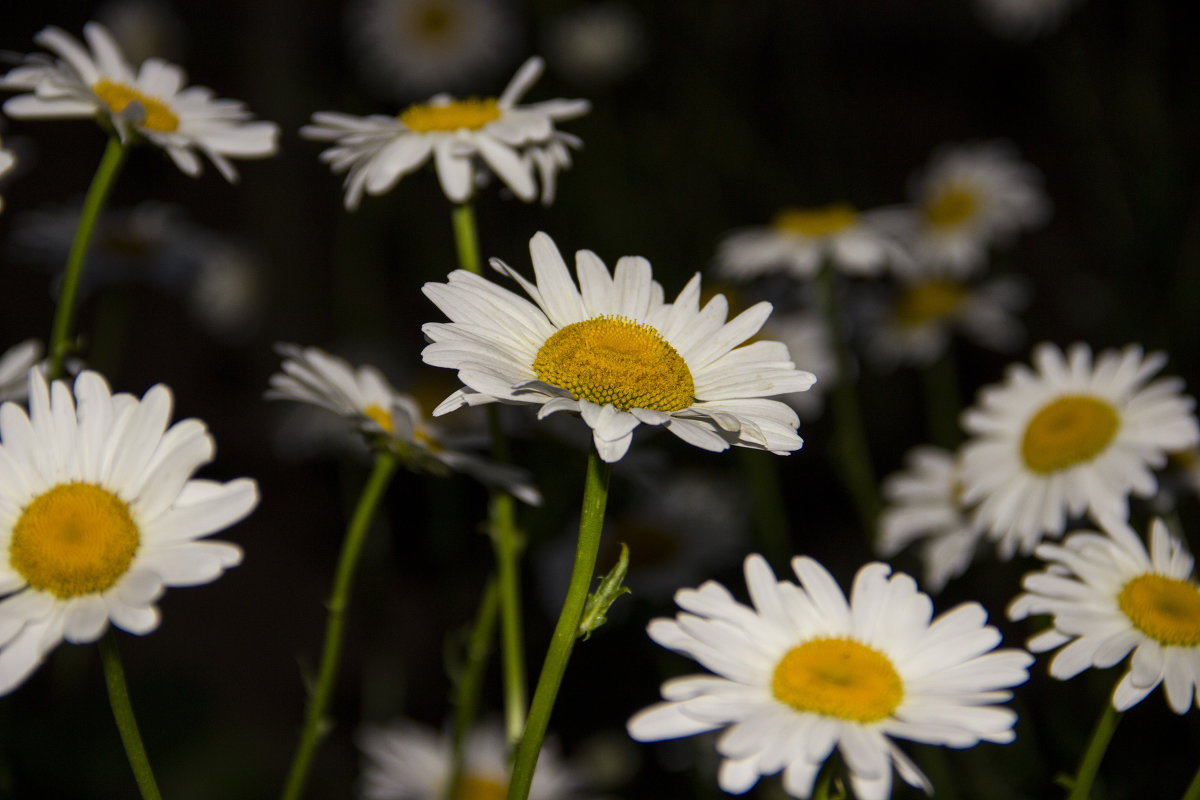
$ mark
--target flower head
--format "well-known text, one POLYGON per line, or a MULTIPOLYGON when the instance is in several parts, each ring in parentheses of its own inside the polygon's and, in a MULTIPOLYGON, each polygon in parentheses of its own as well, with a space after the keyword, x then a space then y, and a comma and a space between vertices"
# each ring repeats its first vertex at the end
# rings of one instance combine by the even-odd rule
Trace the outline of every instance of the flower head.
POLYGON ((498 260, 492 266, 519 282, 533 303, 470 272, 454 271, 446 284, 426 284, 423 291, 452 321, 422 326, 430 343, 421 354, 428 365, 455 369, 464 385, 434 410, 435 416, 463 406, 495 402, 537 405, 539 418, 561 411, 578 413, 592 429, 595 446, 603 460, 614 463, 625 454, 638 424, 661 425, 690 444, 718 453, 734 445, 786 453, 801 448, 796 413, 770 396, 809 389, 815 377, 794 367, 782 342, 762 341, 737 347, 757 332, 772 311, 769 303, 760 303, 728 322, 726 298, 718 294, 700 309, 700 276, 696 274, 673 303, 664 303, 662 287, 652 279, 649 262, 639 257, 621 258, 613 275, 592 251, 576 253, 577 289, 553 240, 539 232, 529 242, 536 285, 498 260))
POLYGON ((1076 343, 1066 353, 1045 342, 1033 351, 1034 370, 1022 364, 1009 367, 1005 383, 982 388, 975 406, 963 413, 962 424, 971 437, 962 450, 963 503, 978 504, 975 517, 999 543, 1001 557, 1031 552, 1044 535, 1061 536, 1068 518, 1082 515, 1128 517, 1128 496, 1151 497, 1158 486, 1152 469, 1164 466, 1167 452, 1200 443, 1200 429, 1193 413, 1194 400, 1182 394, 1182 380, 1168 377, 1149 382, 1167 360, 1161 352, 1145 356, 1139 346, 1101 352, 1094 366, 1090 347, 1076 343))
POLYGON ((159 626, 159 613, 155 603, 167 586, 191 586, 210 582, 241 561, 241 549, 229 543, 199 540, 244 518, 258 503, 256 482, 245 478, 223 483, 191 478, 195 470, 212 459, 215 445, 201 420, 187 419, 168 426, 172 402, 170 390, 157 384, 140 399, 127 394, 112 394, 101 375, 86 370, 76 379, 73 392, 63 380, 48 385, 38 370, 29 372, 29 412, 11 402, 0 406, 0 551, 6 555, 0 570, 0 632, 0 693, 7 693, 23 682, 59 642, 86 643, 98 639, 111 623, 131 633, 146 634, 159 626))
POLYGON ((1150 554, 1137 534, 1126 523, 1111 517, 1102 520, 1105 533, 1086 531, 1073 533, 1060 544, 1046 543, 1038 546, 1035 553, 1047 563, 1045 571, 1027 574, 1022 583, 1026 593, 1015 598, 1008 611, 1014 621, 1036 614, 1052 614, 1052 627, 1030 639, 1029 648, 1038 653, 1061 647, 1050 662, 1050 675, 1063 681, 1090 667, 1109 668, 1121 662, 1132 652, 1129 668, 1113 690, 1112 703, 1121 712, 1139 702, 1162 683, 1169 705, 1178 715, 1188 712, 1194 702, 1200 707, 1200 587, 1193 572, 1193 561, 1181 540, 1170 534, 1160 518, 1150 523, 1150 554))
POLYGON ((981 741, 1012 742, 1015 713, 996 704, 1009 698, 1007 688, 1025 682, 1032 656, 1019 650, 993 651, 1002 637, 986 623, 986 612, 976 603, 963 604, 933 619, 932 603, 911 578, 880 563, 867 564, 857 573, 849 602, 830 574, 811 558, 797 557, 791 562, 801 585, 777 579, 761 556, 751 555, 745 561, 745 577, 754 607, 741 604, 721 585, 711 580, 695 590, 680 590, 675 598, 685 613, 651 622, 647 631, 656 642, 693 658, 717 675, 691 675, 670 680, 662 686, 664 702, 640 711, 627 724, 632 737, 643 742, 670 739, 724 729, 715 746, 723 759, 718 780, 723 791, 745 793, 763 776, 783 771, 783 788, 794 797, 808 798, 820 767, 836 746, 847 764, 854 795, 862 800, 881 800, 891 795, 892 766, 908 784, 932 790, 926 778, 890 739, 899 738, 957 748, 972 747, 981 741))
POLYGON ((456 99, 443 93, 425 103, 412 105, 395 117, 376 115, 361 117, 335 112, 317 112, 300 133, 307 138, 335 143, 319 156, 337 173, 347 172, 345 204, 350 211, 358 207, 364 192, 377 196, 391 190, 402 177, 418 169, 432 158, 442 189, 451 202, 462 203, 471 197, 478 179, 480 162, 526 203, 537 199, 540 177, 542 202, 552 202, 558 168, 569 165, 567 145, 579 145, 577 139, 555 129, 555 123, 584 115, 590 107, 585 100, 553 100, 525 106, 516 105, 545 68, 541 59, 534 57, 525 62, 500 97, 456 99))
POLYGON ((200 86, 184 87, 186 76, 181 68, 157 58, 146 59, 135 72, 110 34, 100 23, 90 22, 84 27, 86 46, 59 28, 48 27, 35 36, 35 41, 55 53, 56 60, 39 53, 27 56, 24 63, 8 72, 0 82, 0 88, 29 92, 6 100, 3 111, 15 118, 81 118, 99 115, 125 141, 139 137, 163 149, 184 173, 196 177, 202 170, 199 154, 204 154, 231 183, 238 177, 229 158, 263 158, 277 152, 278 127, 272 122, 254 122, 240 101, 214 98, 212 90, 200 86))

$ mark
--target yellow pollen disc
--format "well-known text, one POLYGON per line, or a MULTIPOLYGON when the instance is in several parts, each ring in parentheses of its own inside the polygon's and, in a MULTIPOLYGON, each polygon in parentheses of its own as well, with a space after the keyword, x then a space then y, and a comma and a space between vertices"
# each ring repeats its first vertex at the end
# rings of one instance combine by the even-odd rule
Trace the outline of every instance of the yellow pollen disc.
POLYGON ((953 316, 959 309, 967 293, 966 287, 958 282, 938 280, 910 285, 904 288, 897 300, 895 311, 895 317, 898 324, 904 327, 915 327, 953 316))
POLYGON ((365 409, 363 413, 374 422, 388 434, 395 434, 395 429, 394 420, 390 412, 378 405, 372 404, 365 409))
POLYGON ((636 407, 670 413, 690 407, 694 400, 694 385, 691 373, 684 359, 653 327, 621 317, 603 316, 567 325, 552 335, 539 350, 533 368, 539 380, 567 389, 577 399, 585 399, 600 405, 611 404, 624 412, 636 407))
POLYGON ((927 224, 936 228, 953 228, 968 222, 978 210, 978 196, 973 187, 959 184, 947 187, 934 197, 923 209, 927 224))
POLYGON ((504 800, 507 794, 507 784, 493 778, 480 776, 464 775, 460 780, 453 800, 504 800))
POLYGON ((1106 401, 1096 397, 1084 395, 1070 395, 1057 398, 1037 412, 1027 425, 1022 442, 1021 453, 1026 466, 1034 472, 1047 474, 1089 461, 1105 450, 1117 432, 1120 420, 1116 409, 1106 401))
POLYGON ((501 113, 496 99, 490 98, 485 99, 469 98, 464 100, 456 100, 444 105, 416 104, 403 111, 399 116, 399 121, 412 130, 417 132, 450 131, 465 129, 476 130, 499 118, 501 113))
POLYGON ((143 94, 134 88, 102 78, 92 87, 93 91, 108 107, 114 114, 120 114, 126 110, 131 103, 137 102, 144 108, 145 117, 140 127, 165 133, 177 130, 179 125, 179 118, 167 105, 157 98, 143 94))
POLYGON ((139 533, 126 504, 110 492, 98 486, 85 483, 70 483, 58 485, 34 499, 24 510, 13 529, 9 551, 10 564, 33 588, 50 592, 62 599, 108 590, 127 571, 139 544, 139 533))
POLYGON ((1155 574, 1144 574, 1128 582, 1118 596, 1120 608, 1135 626, 1148 636, 1167 646, 1195 647, 1200 645, 1200 588, 1188 582, 1155 574))
POLYGON ((772 226, 777 229, 815 238, 829 236, 847 229, 854 225, 858 217, 853 207, 844 203, 838 203, 823 208, 807 209, 786 209, 778 213, 772 221, 772 226))
POLYGON ((847 638, 823 638, 808 641, 788 651, 775 669, 771 690, 777 699, 800 711, 812 712, 864 723, 880 720, 891 714, 901 702, 904 693, 901 679, 888 658, 877 650, 847 638))

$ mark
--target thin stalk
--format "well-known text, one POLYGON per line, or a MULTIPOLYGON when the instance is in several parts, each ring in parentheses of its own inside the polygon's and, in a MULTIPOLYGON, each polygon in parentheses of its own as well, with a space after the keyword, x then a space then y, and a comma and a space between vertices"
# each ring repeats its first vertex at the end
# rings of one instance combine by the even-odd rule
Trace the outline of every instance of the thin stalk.
POLYGON ((561 613, 552 635, 551 640, 535 690, 525 729, 517 748, 506 800, 527 800, 541 747, 566 667, 579 631, 579 625, 593 576, 602 532, 611 466, 602 461, 594 447, 589 456, 586 473, 577 550, 569 585, 561 613))
POLYGON ((453 207, 452 219, 459 265, 463 269, 478 275, 482 273, 481 266, 480 252, 473 208, 469 201, 453 207))
POLYGON ((114 185, 128 152, 128 148, 117 136, 111 136, 86 196, 65 269, 49 344, 49 376, 51 380, 63 377, 65 360, 72 348, 72 336, 79 286, 84 264, 98 218, 114 185))
POLYGON ((298 800, 302 795, 315 750, 332 723, 325 717, 333 692, 340 659, 345 615, 357 565, 368 530, 399 462, 395 454, 382 450, 376 457, 374 468, 366 483, 347 529, 327 606, 328 614, 325 637, 318 675, 308 705, 305 722, 291 768, 281 797, 285 800, 298 800))
POLYGON ((489 580, 485 588, 475 622, 468 642, 466 662, 457 683, 455 697, 455 716, 449 772, 443 794, 443 800, 452 800, 456 797, 461 777, 466 740, 478 710, 481 688, 498 614, 499 596, 497 581, 493 578, 489 580))
POLYGON ((1106 699, 1103 713, 1097 722, 1077 773, 1072 782, 1068 800, 1087 800, 1091 794, 1091 788, 1107 748, 1122 715, 1106 699))
POLYGON ((742 467, 753 505, 754 526, 759 550, 777 571, 785 571, 794 552, 791 542, 786 503, 783 496, 778 471, 777 457, 772 454, 747 448, 739 448, 736 453, 742 467))
POLYGON ((98 643, 111 707, 130 765, 143 800, 161 800, 161 796, 142 740, 130 700, 122 663, 113 630, 110 628, 98 643))
POLYGON ((962 438, 958 424, 958 416, 962 406, 957 382, 958 378, 955 366, 953 349, 949 348, 936 362, 920 371, 927 416, 927 428, 934 444, 947 449, 955 449, 962 438))
POLYGON ((1200 800, 1200 769, 1198 769, 1196 773, 1184 794, 1181 800, 1200 800))

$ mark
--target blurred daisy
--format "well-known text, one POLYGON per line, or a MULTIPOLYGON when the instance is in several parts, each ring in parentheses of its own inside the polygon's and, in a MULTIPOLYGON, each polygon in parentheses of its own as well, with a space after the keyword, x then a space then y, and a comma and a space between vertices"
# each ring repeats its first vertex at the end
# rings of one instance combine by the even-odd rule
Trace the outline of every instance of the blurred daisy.
POLYGON ((858 212, 848 204, 840 203, 821 208, 790 208, 780 211, 769 226, 750 228, 730 234, 719 244, 716 259, 720 271, 728 277, 745 280, 765 274, 782 271, 802 280, 815 277, 825 259, 829 259, 839 271, 854 275, 872 275, 880 273, 887 264, 906 260, 907 256, 902 249, 876 222, 880 217, 877 212, 858 212))
POLYGON ((477 456, 449 448, 444 433, 424 419, 414 397, 396 391, 379 370, 369 365, 353 368, 345 361, 316 348, 303 348, 290 344, 278 344, 275 349, 284 357, 280 372, 270 376, 266 398, 300 401, 325 409, 349 421, 375 445, 395 450, 412 466, 439 474, 450 471, 463 472, 488 485, 501 487, 526 503, 539 505, 542 497, 530 483, 524 470, 491 462, 477 456))
POLYGON ((552 100, 524 106, 516 105, 544 70, 542 59, 534 57, 525 62, 499 98, 456 99, 441 93, 427 103, 410 106, 395 117, 376 115, 361 117, 335 112, 315 112, 312 124, 301 128, 302 137, 335 143, 319 155, 337 173, 347 172, 345 203, 347 210, 357 209, 363 194, 380 195, 392 189, 401 178, 433 160, 442 189, 451 202, 462 203, 472 196, 477 182, 479 161, 526 203, 538 198, 538 180, 540 176, 543 202, 553 199, 557 168, 568 145, 579 146, 578 139, 556 130, 554 123, 579 117, 590 109, 587 100, 552 100))
POLYGON ((1144 354, 1140 346, 1102 352, 1093 367, 1091 349, 1083 344, 1073 345, 1066 354, 1045 342, 1033 351, 1034 370, 1024 365, 1011 365, 1005 383, 986 387, 979 392, 976 405, 963 413, 962 424, 972 437, 963 447, 963 503, 978 506, 975 517, 999 543, 1001 557, 1030 553, 1045 534, 1060 536, 1069 517, 1110 515, 1127 519, 1129 493, 1150 498, 1158 487, 1152 470, 1164 466, 1167 452, 1195 445, 1200 439, 1192 398, 1182 394, 1183 382, 1177 378, 1163 378, 1147 384, 1166 362, 1165 353, 1144 354))
POLYGON ((154 56, 175 59, 182 55, 186 32, 185 27, 175 12, 162 0, 108 0, 97 9, 96 20, 110 32, 128 61, 137 64, 154 56))
POLYGON ((640 67, 645 58, 647 45, 644 24, 634 9, 625 3, 606 1, 574 6, 562 12, 547 23, 545 42, 547 55, 551 66, 576 83, 594 87, 612 84, 627 77, 640 67))
POLYGON ((791 562, 801 586, 777 579, 761 556, 751 555, 745 561, 745 577, 754 607, 742 605, 721 585, 711 580, 695 590, 679 590, 675 599, 686 613, 651 621, 647 632, 658 644, 692 657, 717 675, 689 675, 667 681, 662 688, 664 702, 640 711, 627 724, 630 735, 640 741, 658 741, 724 729, 715 744, 723 760, 717 780, 724 792, 745 793, 763 776, 783 772, 784 791, 795 797, 808 798, 821 766, 837 747, 848 767, 853 795, 861 800, 881 800, 891 795, 893 765, 905 783, 933 793, 928 779, 890 739, 896 738, 965 749, 982 742, 1011 743, 1016 714, 996 704, 1009 698, 1007 688, 1026 682, 1032 657, 1022 650, 994 650, 1002 638, 978 603, 965 603, 933 619, 932 603, 911 578, 879 562, 866 565, 857 572, 849 603, 831 575, 811 558, 797 557, 791 562))
MULTIPOLYGON (((446 783, 450 777, 451 746, 449 739, 411 722, 403 721, 384 726, 365 726, 357 734, 357 743, 364 756, 360 794, 366 800, 442 800, 446 795, 446 783)), ((461 800, 487 800, 503 798, 507 791, 509 768, 505 735, 498 725, 485 725, 472 730, 466 742, 461 776, 455 798, 461 800)), ((529 794, 530 800, 566 800, 579 796, 580 779, 561 759, 551 741, 542 750, 529 794)))
POLYGON ((982 21, 995 34, 1004 38, 1019 41, 1026 41, 1056 29, 1074 4, 1076 0, 975 0, 974 5, 982 21))
POLYGON ((529 242, 536 286, 496 259, 491 265, 518 282, 534 303, 469 272, 455 270, 446 284, 428 283, 422 290, 452 321, 422 326, 429 343, 421 355, 427 364, 456 370, 463 386, 434 410, 435 417, 466 405, 500 402, 539 405, 538 418, 562 411, 578 413, 593 431, 594 446, 605 461, 615 462, 625 455, 638 424, 662 425, 687 443, 718 453, 735 444, 784 454, 801 448, 796 412, 770 396, 808 389, 816 378, 795 368, 783 343, 764 340, 738 347, 757 332, 772 311, 769 303, 759 303, 727 323, 727 300, 719 294, 700 309, 700 277, 697 273, 672 304, 664 303, 662 286, 652 279, 649 262, 639 257, 621 258, 613 275, 592 251, 576 253, 577 289, 552 239, 539 232, 529 242))
POLYGON ((1113 708, 1125 712, 1162 684, 1171 709, 1178 714, 1188 713, 1194 701, 1200 707, 1200 588, 1193 573, 1193 559, 1180 539, 1169 534, 1161 518, 1150 521, 1150 554, 1139 537, 1126 523, 1110 517, 1103 522, 1106 534, 1089 531, 1072 533, 1060 544, 1040 544, 1035 553, 1049 564, 1044 571, 1027 574, 1021 583, 1027 593, 1018 596, 1009 607, 1009 616, 1016 621, 1038 613, 1052 615, 1052 627, 1029 640, 1029 649, 1039 653, 1061 647, 1050 662, 1050 675, 1066 681, 1089 667, 1106 668, 1116 665, 1132 652, 1129 668, 1113 690, 1113 708))
POLYGON ((0 82, 0 88, 28 92, 8 99, 2 108, 10 117, 35 119, 100 117, 125 141, 143 139, 164 150, 185 174, 196 177, 203 171, 199 154, 204 154, 231 183, 238 177, 229 158, 261 158, 276 154, 279 129, 274 123, 250 121, 251 115, 239 101, 214 98, 212 90, 198 86, 184 88, 185 74, 180 67, 156 58, 146 59, 135 73, 111 35, 100 23, 90 22, 84 28, 87 47, 59 28, 48 27, 35 36, 35 41, 59 56, 54 60, 41 53, 27 56, 23 64, 10 70, 0 82))
POLYGON ((112 394, 101 375, 88 371, 78 375, 73 392, 63 380, 49 386, 37 370, 29 372, 29 412, 10 402, 0 408, 0 551, 6 555, 0 570, 0 652, 0 695, 20 685, 59 642, 86 643, 97 640, 111 623, 133 634, 145 634, 157 628, 160 616, 155 604, 166 586, 191 586, 210 582, 241 561, 241 549, 229 543, 200 540, 243 519, 258 503, 256 482, 245 478, 223 483, 190 478, 194 471, 212 459, 215 445, 203 422, 190 418, 168 426, 172 403, 171 391, 161 384, 151 388, 140 400, 130 394, 112 394))
MULTIPOLYGON (((16 159, 14 154, 9 150, 3 147, 2 141, 0 141, 0 179, 13 169, 16 164, 16 159)), ((0 211, 3 211, 3 197, 0 195, 0 211)))
POLYGON ((495 70, 505 62, 516 46, 520 28, 512 4, 503 0, 359 0, 348 8, 349 32, 362 77, 384 96, 404 101, 439 91, 460 89, 493 77, 495 70))
POLYGON ((10 348, 0 356, 0 401, 11 401, 22 402, 26 399, 28 391, 28 373, 42 358, 43 348, 39 340, 29 339, 10 348))
POLYGON ((961 501, 962 493, 957 459, 954 453, 932 446, 918 446, 905 455, 905 468, 889 476, 881 485, 884 498, 888 504, 880 515, 877 551, 885 558, 890 558, 908 545, 919 542, 924 586, 934 593, 940 592, 949 580, 962 574, 970 564, 983 533, 970 519, 961 501))

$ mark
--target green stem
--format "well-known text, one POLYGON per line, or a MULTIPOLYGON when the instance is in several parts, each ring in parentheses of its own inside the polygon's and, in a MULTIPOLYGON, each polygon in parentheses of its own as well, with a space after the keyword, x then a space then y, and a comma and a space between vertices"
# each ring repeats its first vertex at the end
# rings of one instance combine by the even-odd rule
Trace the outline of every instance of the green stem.
POLYGON ((961 436, 958 424, 958 416, 962 406, 957 381, 957 372, 955 368, 953 350, 951 347, 934 363, 920 371, 927 416, 928 429, 933 443, 947 449, 954 449, 959 443, 961 436))
POLYGON ((308 705, 305 723, 282 796, 286 800, 298 800, 302 795, 315 750, 332 723, 326 718, 326 711, 331 699, 339 663, 345 615, 357 563, 371 522, 399 463, 396 455, 382 450, 377 456, 373 470, 363 490, 345 536, 328 605, 328 614, 325 638, 318 675, 308 705))
POLYGON ((794 553, 791 541, 786 505, 779 480, 777 457, 772 454, 747 448, 737 448, 737 455, 743 470, 753 506, 754 525, 758 540, 758 547, 777 572, 789 570, 789 561, 794 553))
POLYGON ((1072 782, 1068 800, 1086 800, 1090 797, 1092 785, 1109 743, 1121 718, 1121 714, 1106 699, 1104 710, 1095 727, 1077 774, 1072 782))
POLYGON ((497 581, 491 578, 485 587, 477 616, 468 644, 466 661, 456 686, 455 705, 456 709, 448 779, 443 794, 443 800, 452 800, 457 796, 467 738, 478 709, 482 682, 498 614, 499 596, 497 581))
POLYGON ((86 196, 64 273, 49 345, 49 376, 51 380, 63 377, 65 360, 72 348, 72 335, 79 285, 86 256, 99 215, 114 185, 129 149, 117 136, 111 136, 86 196))
POLYGON ((114 633, 111 627, 98 643, 112 711, 131 767, 143 800, 161 800, 161 796, 140 734, 130 701, 122 664, 114 633))
POLYGON ((589 455, 582 505, 577 551, 569 585, 560 616, 554 630, 532 701, 526 726, 517 748, 507 795, 507 800, 527 800, 537 762, 552 711, 574 643, 578 635, 580 622, 593 576, 603 527, 611 465, 603 462, 594 448, 589 455))
POLYGON ((1184 794, 1181 800, 1200 800, 1200 769, 1198 769, 1196 773, 1184 794))
POLYGON ((452 213, 452 221, 455 237, 459 265, 463 269, 478 275, 482 273, 477 231, 474 217, 473 206, 468 202, 454 206, 452 213))

